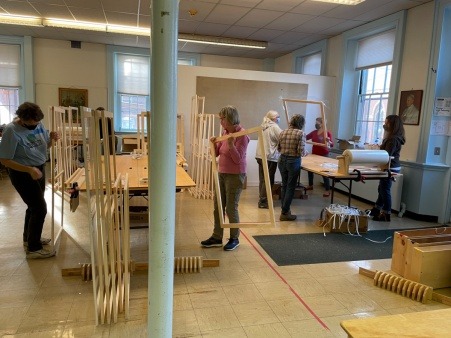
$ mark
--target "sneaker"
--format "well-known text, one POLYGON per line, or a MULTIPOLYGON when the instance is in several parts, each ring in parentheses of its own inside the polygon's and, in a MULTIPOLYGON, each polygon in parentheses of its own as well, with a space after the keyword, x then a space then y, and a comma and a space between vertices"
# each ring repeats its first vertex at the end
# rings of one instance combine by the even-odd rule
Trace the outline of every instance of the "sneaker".
POLYGON ((368 209, 364 211, 368 214, 370 215, 368 216, 379 216, 379 215, 381 212, 381 210, 375 207, 371 208, 373 209, 368 209))
POLYGON ((228 242, 224 247, 224 250, 227 251, 231 251, 236 249, 240 244, 238 238, 230 238, 228 242))
POLYGON ((268 209, 269 207, 268 203, 263 202, 259 202, 258 204, 258 208, 268 209))
POLYGON ((214 247, 221 247, 222 245, 222 240, 213 238, 214 237, 210 237, 209 239, 202 241, 201 242, 202 247, 207 247, 205 248, 214 247))
MULTIPOLYGON (((50 240, 52 239, 48 238, 41 237, 40 240, 41 245, 47 245, 52 241, 50 240)), ((29 242, 25 241, 24 240, 23 245, 26 249, 28 247, 28 243, 29 242)))
POLYGON ((283 213, 281 214, 279 219, 281 220, 279 221, 292 221, 296 220, 297 216, 296 215, 292 215, 291 212, 289 212, 285 214, 283 213))
POLYGON ((30 252, 31 251, 27 251, 26 256, 27 259, 40 259, 52 257, 56 255, 56 251, 52 248, 53 249, 44 249, 44 248, 39 250, 30 252))
POLYGON ((384 212, 380 212, 378 215, 373 217, 372 219, 373 221, 384 222, 390 222, 391 220, 390 214, 385 214, 384 212))

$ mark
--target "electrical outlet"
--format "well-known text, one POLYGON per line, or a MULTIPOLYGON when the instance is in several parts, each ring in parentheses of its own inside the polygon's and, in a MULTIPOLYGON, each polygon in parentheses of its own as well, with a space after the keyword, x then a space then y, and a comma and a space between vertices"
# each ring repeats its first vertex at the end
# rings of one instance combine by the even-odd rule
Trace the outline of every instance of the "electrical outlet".
POLYGON ((434 150, 434 155, 440 155, 440 147, 435 147, 434 150))

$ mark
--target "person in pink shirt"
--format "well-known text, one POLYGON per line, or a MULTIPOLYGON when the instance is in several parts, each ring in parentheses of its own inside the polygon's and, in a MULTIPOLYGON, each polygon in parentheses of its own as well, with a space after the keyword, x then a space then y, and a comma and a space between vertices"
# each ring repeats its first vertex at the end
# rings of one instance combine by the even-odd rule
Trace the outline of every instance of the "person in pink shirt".
MULTIPOLYGON (((222 205, 221 213, 225 211, 229 219, 229 223, 239 223, 238 204, 245 180, 246 176, 246 154, 248 145, 250 140, 248 136, 244 135, 236 138, 232 136, 223 141, 215 142, 216 137, 212 137, 210 141, 215 144, 216 156, 219 156, 218 169, 219 181, 222 205)), ((234 106, 225 106, 220 110, 219 115, 220 120, 223 131, 222 136, 245 130, 240 124, 240 119, 238 111, 234 106)), ((201 242, 202 246, 207 248, 214 247, 222 247, 222 242, 224 229, 220 227, 219 212, 217 205, 217 197, 215 194, 214 201, 214 228, 213 233, 210 238, 201 242)), ((224 246, 224 250, 229 251, 236 249, 239 245, 240 228, 230 228, 230 237, 228 243, 224 246)))
MULTIPOLYGON (((321 117, 316 118, 315 125, 315 130, 306 135, 306 140, 311 140, 317 143, 324 143, 328 146, 313 145, 312 150, 312 154, 328 157, 330 147, 333 147, 332 135, 330 131, 327 131, 327 136, 325 141, 324 138, 324 126, 323 121, 321 117)), ((324 198, 330 196, 330 185, 329 178, 323 176, 323 179, 325 191, 323 194, 324 198)), ((314 174, 309 171, 308 174, 308 180, 309 184, 306 190, 313 190, 313 182, 314 174)))

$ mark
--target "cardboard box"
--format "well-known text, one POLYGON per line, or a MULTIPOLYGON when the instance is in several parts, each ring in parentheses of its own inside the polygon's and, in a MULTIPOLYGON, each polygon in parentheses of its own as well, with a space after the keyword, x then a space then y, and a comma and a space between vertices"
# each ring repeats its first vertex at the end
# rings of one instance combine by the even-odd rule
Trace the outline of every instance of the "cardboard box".
POLYGON ((339 147, 340 150, 353 149, 359 148, 360 136, 354 135, 350 140, 338 139, 337 139, 339 147))
POLYGON ((334 232, 347 233, 349 232, 353 234, 357 233, 356 230, 356 224, 358 224, 358 233, 366 233, 368 230, 368 224, 369 216, 364 213, 363 211, 359 211, 359 215, 344 215, 341 217, 331 212, 326 208, 326 213, 325 218, 326 226, 330 232, 334 232))

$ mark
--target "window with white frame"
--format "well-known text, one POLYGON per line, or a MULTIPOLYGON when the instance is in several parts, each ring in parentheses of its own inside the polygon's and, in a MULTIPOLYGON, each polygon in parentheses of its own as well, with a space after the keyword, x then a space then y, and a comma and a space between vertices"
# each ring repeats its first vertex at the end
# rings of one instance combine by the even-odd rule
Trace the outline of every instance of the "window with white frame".
POLYGON ((293 52, 294 62, 293 71, 298 74, 315 75, 323 75, 325 71, 324 67, 327 50, 327 40, 323 40, 305 47, 304 47, 293 52))
POLYGON ((359 87, 355 134, 361 136, 361 140, 366 143, 378 143, 383 137, 383 125, 387 114, 388 98, 389 100, 391 75, 395 36, 395 31, 391 30, 386 32, 360 40, 358 43, 358 48, 356 69, 359 73, 359 87))
POLYGON ((322 53, 320 52, 318 53, 317 53, 298 58, 297 62, 299 62, 299 63, 296 67, 298 73, 309 75, 321 75, 321 69, 322 53))
POLYGON ((115 118, 116 122, 117 131, 122 132, 137 132, 137 115, 144 111, 149 110, 150 102, 150 60, 148 56, 144 56, 128 54, 116 54, 116 60, 117 82, 116 105, 121 115, 115 118))
POLYGON ((387 113, 387 106, 389 95, 391 72, 392 65, 386 65, 365 69, 360 71, 360 80, 356 129, 355 134, 363 136, 362 141, 366 143, 380 143, 383 135, 383 126, 387 113))
POLYGON ((0 43, 0 125, 6 124, 10 122, 14 119, 15 113, 19 104, 19 91, 21 86, 20 75, 21 74, 20 67, 21 67, 20 52, 21 46, 16 44, 4 44, 0 43))
MULTIPOLYGON (((111 73, 109 94, 112 99, 109 103, 110 108, 115 114, 114 119, 115 131, 124 133, 137 131, 137 116, 142 112, 150 110, 150 58, 147 50, 142 50, 135 48, 108 46, 109 51, 108 54, 111 73)), ((196 66, 199 62, 199 55, 191 53, 179 53, 178 58, 178 64, 196 66)))
POLYGON ((355 135, 361 136, 361 141, 371 143, 384 137, 382 128, 386 115, 396 113, 396 108, 401 68, 400 63, 402 56, 402 50, 406 19, 406 12, 401 11, 350 30, 343 33, 342 48, 341 78, 338 83, 339 88, 336 134, 338 139, 348 139, 355 135))

